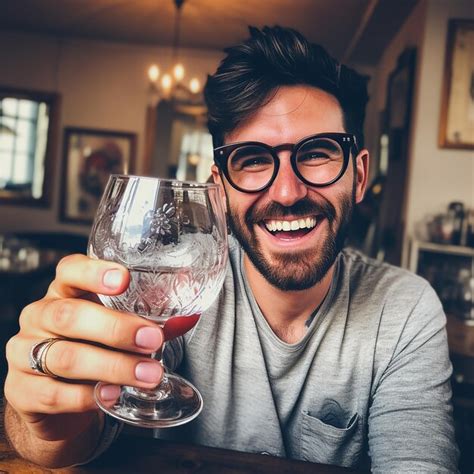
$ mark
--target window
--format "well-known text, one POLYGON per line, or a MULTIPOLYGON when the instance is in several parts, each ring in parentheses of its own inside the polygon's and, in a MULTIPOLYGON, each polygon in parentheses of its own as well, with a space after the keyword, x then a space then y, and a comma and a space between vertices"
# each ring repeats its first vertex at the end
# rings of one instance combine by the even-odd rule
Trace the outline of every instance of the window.
POLYGON ((21 203, 27 202, 46 203, 44 194, 46 189, 45 185, 46 171, 48 167, 48 154, 52 146, 48 142, 50 131, 50 124, 56 109, 57 98, 55 94, 32 93, 31 92, 8 90, 0 90, 0 200, 14 200, 21 203))

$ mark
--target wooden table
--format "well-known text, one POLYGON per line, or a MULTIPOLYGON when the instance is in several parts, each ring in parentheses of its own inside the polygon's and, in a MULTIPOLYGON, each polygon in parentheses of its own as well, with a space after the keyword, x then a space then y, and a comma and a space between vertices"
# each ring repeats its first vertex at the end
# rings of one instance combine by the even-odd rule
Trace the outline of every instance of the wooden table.
POLYGON ((265 455, 251 454, 192 445, 167 442, 155 439, 126 435, 120 437, 105 454, 95 461, 86 466, 54 470, 44 469, 25 461, 18 457, 8 444, 3 434, 0 437, 0 473, 23 474, 69 473, 73 474, 88 473, 115 474, 119 473, 136 474, 146 473, 183 474, 197 473, 214 474, 245 474, 249 473, 270 474, 303 474, 307 473, 334 474, 342 474, 356 471, 338 467, 284 459, 265 455))

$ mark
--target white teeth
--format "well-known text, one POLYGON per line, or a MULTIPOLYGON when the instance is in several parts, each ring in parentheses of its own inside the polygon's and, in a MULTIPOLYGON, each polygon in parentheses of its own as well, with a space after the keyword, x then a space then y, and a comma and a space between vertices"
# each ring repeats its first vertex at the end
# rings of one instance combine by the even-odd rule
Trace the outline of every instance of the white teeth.
POLYGON ((290 221, 276 220, 266 221, 265 225, 268 230, 272 232, 279 231, 293 231, 306 228, 310 229, 316 226, 317 221, 315 217, 308 217, 304 219, 298 219, 290 221))

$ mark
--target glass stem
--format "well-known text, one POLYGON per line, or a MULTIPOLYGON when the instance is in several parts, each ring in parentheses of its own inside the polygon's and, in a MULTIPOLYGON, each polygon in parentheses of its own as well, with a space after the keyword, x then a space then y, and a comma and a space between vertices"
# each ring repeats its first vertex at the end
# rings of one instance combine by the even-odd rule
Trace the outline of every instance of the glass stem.
MULTIPOLYGON (((163 370, 163 376, 161 381, 157 389, 167 391, 168 389, 168 378, 167 376, 168 370, 165 364, 164 365, 163 357, 165 349, 167 343, 165 340, 162 344, 162 345, 160 350, 151 354, 151 358, 154 359, 158 360, 162 366, 163 370)), ((159 326, 163 329, 162 325, 159 326)))

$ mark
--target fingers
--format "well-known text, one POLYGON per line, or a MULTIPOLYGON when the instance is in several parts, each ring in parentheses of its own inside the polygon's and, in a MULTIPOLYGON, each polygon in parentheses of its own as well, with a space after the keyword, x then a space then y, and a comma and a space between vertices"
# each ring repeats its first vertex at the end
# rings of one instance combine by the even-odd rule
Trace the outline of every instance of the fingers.
MULTIPOLYGON (((114 351, 84 343, 65 340, 60 340, 51 345, 45 357, 45 362, 49 371, 61 378, 82 381, 100 381, 115 385, 129 385, 149 389, 154 387, 160 382, 163 372, 162 366, 158 361, 128 353, 114 351)), ((29 367, 28 355, 32 345, 40 341, 26 338, 17 338, 10 341, 7 347, 7 354, 10 368, 43 378, 42 374, 38 374, 29 367)))
POLYGON ((122 293, 128 287, 129 281, 129 273, 125 268, 117 263, 100 260, 94 260, 84 255, 74 254, 63 258, 59 263, 56 270, 56 277, 48 291, 48 297, 57 298, 67 298, 80 296, 87 292, 98 293, 108 295, 113 295, 122 293))
POLYGON ((5 397, 16 410, 23 413, 39 413, 48 414, 71 413, 78 413, 93 410, 97 408, 93 394, 94 385, 90 384, 71 384, 48 377, 38 376, 30 376, 15 377, 11 376, 7 377, 5 384, 5 397))
MULTIPOLYGON (((98 409, 94 396, 94 384, 79 384, 69 383, 48 377, 33 375, 18 377, 10 375, 6 380, 4 389, 5 397, 16 411, 24 415, 41 413, 47 415, 81 413, 98 409)), ((105 405, 110 406, 115 403, 120 393, 120 387, 108 385, 98 394, 105 405)))
POLYGON ((89 301, 69 298, 70 299, 44 299, 25 309, 20 316, 20 325, 24 335, 37 338, 39 334, 49 338, 53 335, 73 339, 78 339, 90 341, 130 352, 149 353, 158 351, 162 344, 164 338, 162 329, 154 323, 130 314, 122 313, 89 301))

